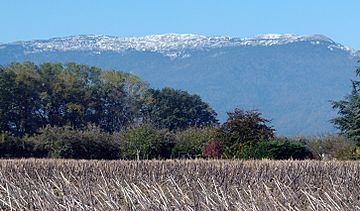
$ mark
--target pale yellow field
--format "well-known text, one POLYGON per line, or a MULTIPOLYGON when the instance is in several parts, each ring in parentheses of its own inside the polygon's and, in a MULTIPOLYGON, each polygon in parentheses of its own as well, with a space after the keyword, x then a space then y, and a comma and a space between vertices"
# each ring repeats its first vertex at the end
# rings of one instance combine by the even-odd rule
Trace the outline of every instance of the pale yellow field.
POLYGON ((360 162, 320 161, 224 161, 205 161, 201 160, 183 161, 86 161, 64 160, 0 160, 0 208, 4 209, 61 210, 198 210, 360 210, 360 162))

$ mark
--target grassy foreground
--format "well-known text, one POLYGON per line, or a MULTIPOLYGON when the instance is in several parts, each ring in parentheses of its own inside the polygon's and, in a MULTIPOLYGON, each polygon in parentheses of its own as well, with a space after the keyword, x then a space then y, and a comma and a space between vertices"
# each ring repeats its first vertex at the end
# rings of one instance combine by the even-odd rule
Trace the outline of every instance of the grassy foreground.
POLYGON ((32 209, 61 210, 65 209, 108 210, 126 210, 130 209, 145 210, 270 210, 360 210, 360 162, 320 161, 271 161, 267 160, 259 161, 204 161, 200 160, 190 161, 86 161, 64 160, 29 160, 0 160, 0 208, 4 210, 17 209, 32 209))

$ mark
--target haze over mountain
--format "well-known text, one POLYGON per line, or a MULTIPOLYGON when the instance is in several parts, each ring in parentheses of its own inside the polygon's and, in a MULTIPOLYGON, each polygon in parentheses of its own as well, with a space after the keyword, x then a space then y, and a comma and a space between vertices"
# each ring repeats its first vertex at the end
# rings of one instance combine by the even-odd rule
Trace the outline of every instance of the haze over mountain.
POLYGON ((46 40, 24 41, 4 44, 0 44, 0 64, 4 65, 13 62, 32 61, 36 63, 51 62, 74 62, 98 66, 104 68, 122 70, 132 72, 150 83, 152 87, 160 88, 166 86, 187 90, 192 93, 198 94, 216 110, 220 120, 226 119, 226 112, 237 106, 247 109, 257 109, 267 117, 273 119, 272 123, 279 135, 313 135, 335 131, 329 121, 336 113, 331 107, 329 100, 339 100, 352 89, 350 80, 355 77, 354 73, 356 61, 360 59, 360 52, 337 43, 322 35, 313 35, 267 34, 243 39, 224 36, 205 36, 189 34, 165 34, 140 37, 123 37, 88 35, 73 36, 46 40))

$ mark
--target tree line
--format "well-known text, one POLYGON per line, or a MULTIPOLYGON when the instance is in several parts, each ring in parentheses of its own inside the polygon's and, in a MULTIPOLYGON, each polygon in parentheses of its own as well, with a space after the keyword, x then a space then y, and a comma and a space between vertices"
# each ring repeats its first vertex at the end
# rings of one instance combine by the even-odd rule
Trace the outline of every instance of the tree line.
POLYGON ((99 68, 72 63, 66 65, 46 63, 38 66, 29 62, 12 64, 8 66, 0 68, 0 131, 19 137, 26 135, 31 135, 47 125, 61 127, 66 125, 78 129, 86 128, 88 124, 94 125, 108 132, 120 131, 131 125, 147 122, 151 122, 160 128, 167 128, 171 130, 181 129, 191 126, 202 126, 216 123, 216 114, 198 95, 191 95, 184 91, 167 88, 160 90, 150 89, 146 83, 136 76, 128 73, 111 70, 104 71, 99 68))
MULTIPOLYGON (((39 65, 28 62, 11 64, 0 68, 0 157, 37 157, 93 159, 157 159, 180 158, 228 158, 257 159, 263 158, 278 159, 303 159, 318 158, 327 141, 309 141, 305 139, 280 138, 275 136, 275 130, 270 124, 270 120, 263 118, 259 111, 247 111, 237 108, 229 112, 227 120, 222 124, 218 122, 215 111, 197 95, 192 95, 185 91, 169 88, 153 89, 145 82, 133 74, 112 70, 104 70, 91 66, 73 63, 64 64, 54 63, 46 63, 39 65)), ((345 132, 346 140, 336 149, 332 149, 334 156, 353 156, 356 147, 350 139, 352 136, 345 132)), ((334 102, 334 108, 344 108, 344 101, 334 102)), ((332 121, 339 126, 340 117, 332 121)))

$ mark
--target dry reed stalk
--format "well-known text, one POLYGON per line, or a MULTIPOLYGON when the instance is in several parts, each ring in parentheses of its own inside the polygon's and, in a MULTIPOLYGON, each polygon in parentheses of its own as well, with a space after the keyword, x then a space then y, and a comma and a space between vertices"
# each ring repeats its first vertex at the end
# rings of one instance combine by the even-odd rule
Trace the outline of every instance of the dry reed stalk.
POLYGON ((278 161, 264 160, 260 161, 204 160, 148 161, 106 161, 44 160, 31 159, 27 160, 0 160, 0 210, 23 210, 28 209, 35 210, 39 209, 44 210, 126 210, 130 209, 143 210, 311 210, 360 210, 360 162, 351 162, 329 161, 324 162, 314 161, 278 161))

